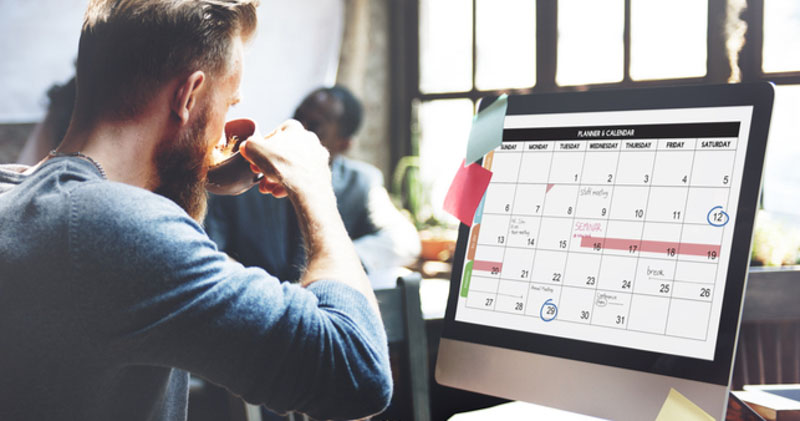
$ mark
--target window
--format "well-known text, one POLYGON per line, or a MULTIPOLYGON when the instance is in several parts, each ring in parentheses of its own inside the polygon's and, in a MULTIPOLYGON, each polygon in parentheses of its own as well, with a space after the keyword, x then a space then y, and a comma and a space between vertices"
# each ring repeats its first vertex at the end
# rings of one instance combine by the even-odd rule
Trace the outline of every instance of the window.
POLYGON ((800 3, 795 0, 764 0, 763 53, 762 66, 763 72, 779 72, 800 71, 800 3))
MULTIPOLYGON (((445 192, 464 153, 472 115, 479 98, 506 93, 543 92, 684 84, 726 83, 732 72, 729 56, 738 57, 726 50, 726 2, 703 0, 676 0, 656 2, 648 0, 572 0, 544 1, 508 0, 410 0, 418 39, 418 60, 409 60, 411 78, 406 105, 418 131, 404 140, 411 146, 405 149, 420 152, 421 176, 432 212, 439 212, 445 192)), ((800 31, 800 4, 795 0, 750 0, 740 17, 747 25, 746 43, 738 59, 743 81, 771 80, 779 86, 765 180, 765 205, 800 213, 800 203, 779 205, 778 191, 797 191, 792 197, 800 197, 800 180, 792 171, 792 163, 800 161, 800 129, 795 122, 800 120, 800 31)))
POLYGON ((616 82, 622 81, 624 74, 624 0, 597 1, 593 0, 558 0, 558 23, 557 66, 556 83, 561 86, 616 82))
POLYGON ((631 78, 635 80, 667 79, 674 78, 701 77, 706 75, 708 5, 708 1, 688 0, 671 0, 667 2, 655 2, 651 0, 631 0, 630 6, 631 10, 631 61, 630 70, 631 78))

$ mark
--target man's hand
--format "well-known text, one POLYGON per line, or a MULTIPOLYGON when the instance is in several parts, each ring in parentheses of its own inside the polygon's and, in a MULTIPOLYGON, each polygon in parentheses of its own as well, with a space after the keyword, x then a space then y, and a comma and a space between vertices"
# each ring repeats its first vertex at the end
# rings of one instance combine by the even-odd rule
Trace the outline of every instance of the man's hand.
POLYGON ((259 190, 263 193, 270 193, 277 197, 285 197, 290 193, 299 194, 319 192, 321 190, 329 190, 331 185, 331 176, 328 164, 329 153, 320 143, 317 137, 314 133, 305 130, 301 124, 294 120, 288 120, 262 139, 251 138, 242 144, 241 153, 251 164, 251 169, 257 173, 262 173, 266 176, 260 181, 259 190))
POLYGON ((362 292, 377 312, 377 302, 369 282, 339 214, 332 186, 328 152, 320 143, 316 135, 304 129, 298 121, 289 120, 263 139, 248 139, 241 147, 242 154, 251 164, 253 171, 266 174, 259 186, 260 191, 279 197, 288 196, 293 203, 308 251, 308 264, 300 282, 304 285, 323 279, 340 281, 362 292))

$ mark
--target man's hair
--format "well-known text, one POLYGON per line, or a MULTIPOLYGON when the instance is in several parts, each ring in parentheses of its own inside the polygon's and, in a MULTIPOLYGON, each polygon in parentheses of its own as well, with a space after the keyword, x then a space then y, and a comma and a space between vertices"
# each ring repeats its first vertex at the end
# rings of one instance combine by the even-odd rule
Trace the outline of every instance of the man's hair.
POLYGON ((82 119, 101 117, 116 119, 128 118, 140 112, 161 86, 176 77, 185 76, 196 70, 202 70, 207 74, 209 82, 226 71, 235 37, 240 35, 245 42, 254 34, 257 22, 256 9, 259 0, 90 0, 81 33, 77 66, 77 107, 82 119))

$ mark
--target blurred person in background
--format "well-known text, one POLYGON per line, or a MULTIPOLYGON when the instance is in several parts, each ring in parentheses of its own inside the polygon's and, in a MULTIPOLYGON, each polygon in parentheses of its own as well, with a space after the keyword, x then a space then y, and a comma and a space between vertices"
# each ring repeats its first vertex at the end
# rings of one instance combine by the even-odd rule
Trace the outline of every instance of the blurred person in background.
POLYGON ((75 76, 63 84, 55 84, 47 90, 48 106, 44 119, 36 125, 24 145, 17 160, 19 164, 30 165, 36 164, 60 143, 66 133, 74 107, 75 95, 75 76))
MULTIPOLYGON (((393 287, 396 279, 395 269, 415 262, 420 252, 420 240, 414 225, 394 207, 384 186, 382 173, 372 165, 345 157, 362 122, 363 112, 361 102, 344 86, 314 89, 299 105, 294 116, 308 130, 315 133, 330 153, 330 163, 333 189, 336 196, 338 210, 374 288, 393 287)), ((220 249, 245 265, 259 266, 283 280, 294 281, 299 279, 307 260, 303 239, 292 204, 288 201, 251 191, 238 196, 212 196, 209 202, 209 212, 205 223, 208 234, 218 245, 220 249)))

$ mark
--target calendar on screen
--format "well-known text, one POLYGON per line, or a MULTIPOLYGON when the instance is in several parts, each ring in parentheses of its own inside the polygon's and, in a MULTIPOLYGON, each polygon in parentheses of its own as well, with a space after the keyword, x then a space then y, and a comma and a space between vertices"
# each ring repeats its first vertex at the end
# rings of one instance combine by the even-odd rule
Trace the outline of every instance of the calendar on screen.
POLYGON ((724 292, 752 111, 752 106, 521 115, 506 115, 502 145, 485 156, 481 164, 494 173, 471 227, 461 279, 455 317, 456 321, 709 360, 713 359, 724 292))

